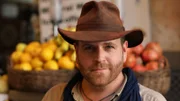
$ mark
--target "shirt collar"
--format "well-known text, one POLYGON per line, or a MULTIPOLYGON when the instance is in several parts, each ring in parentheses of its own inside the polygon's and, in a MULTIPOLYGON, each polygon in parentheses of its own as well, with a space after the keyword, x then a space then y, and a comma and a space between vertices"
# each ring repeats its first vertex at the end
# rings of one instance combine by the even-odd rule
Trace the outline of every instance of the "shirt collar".
MULTIPOLYGON (((84 101, 80 90, 80 82, 79 82, 73 87, 72 91, 73 99, 74 97, 75 101, 84 101)), ((126 74, 122 74, 124 75, 124 80, 121 87, 117 90, 115 94, 112 98, 113 101, 115 101, 113 100, 119 98, 124 88, 127 81, 127 75, 126 74)))

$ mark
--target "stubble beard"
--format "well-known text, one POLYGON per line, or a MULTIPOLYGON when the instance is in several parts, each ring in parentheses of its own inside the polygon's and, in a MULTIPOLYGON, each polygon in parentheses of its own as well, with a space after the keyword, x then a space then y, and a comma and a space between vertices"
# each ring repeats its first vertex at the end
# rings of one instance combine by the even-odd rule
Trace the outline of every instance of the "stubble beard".
POLYGON ((92 85, 96 87, 102 88, 109 84, 110 83, 117 78, 121 71, 122 71, 123 67, 123 57, 121 61, 120 61, 116 64, 115 65, 102 63, 93 64, 93 65, 88 67, 84 67, 80 62, 78 59, 78 61, 79 69, 81 73, 85 79, 87 81, 92 85), (97 69, 105 69, 105 71, 103 72, 95 72, 93 71, 97 69))

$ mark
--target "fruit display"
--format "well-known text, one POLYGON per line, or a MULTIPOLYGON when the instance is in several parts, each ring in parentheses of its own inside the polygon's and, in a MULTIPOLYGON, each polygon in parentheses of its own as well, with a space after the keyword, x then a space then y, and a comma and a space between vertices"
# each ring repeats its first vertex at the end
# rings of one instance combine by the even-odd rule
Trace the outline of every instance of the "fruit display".
MULTIPOLYGON (((75 62, 76 56, 75 51, 73 45, 72 45, 68 43, 59 35, 58 35, 53 38, 47 41, 48 42, 41 43, 37 41, 33 41, 28 44, 24 43, 18 43, 14 52, 11 53, 10 60, 11 60, 13 69, 27 71, 33 71, 52 70, 57 70, 62 69, 73 70, 75 66, 75 62)), ((75 31, 75 29, 73 28, 68 28, 65 30, 75 31)))
POLYGON ((150 42, 145 46, 144 46, 141 44, 133 48, 128 48, 127 53, 128 53, 126 62, 124 64, 125 67, 128 67, 137 72, 143 72, 147 71, 158 70, 160 68, 164 68, 165 64, 165 58, 164 58, 162 49, 158 42, 150 42))
POLYGON ((9 88, 8 87, 8 77, 5 73, 4 75, 0 76, 0 94, 3 93, 7 93, 9 88))

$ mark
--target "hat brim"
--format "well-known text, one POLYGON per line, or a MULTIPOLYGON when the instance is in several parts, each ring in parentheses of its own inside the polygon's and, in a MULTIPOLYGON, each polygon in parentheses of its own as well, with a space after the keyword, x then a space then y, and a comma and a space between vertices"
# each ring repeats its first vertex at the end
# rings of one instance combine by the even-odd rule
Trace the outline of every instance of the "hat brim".
POLYGON ((58 31, 61 35, 68 43, 72 44, 76 41, 86 41, 90 42, 103 41, 111 40, 123 37, 125 37, 125 40, 129 41, 128 42, 128 47, 131 48, 129 47, 134 47, 140 44, 143 40, 144 35, 143 34, 142 30, 139 29, 126 31, 120 32, 113 32, 97 31, 75 31, 77 32, 68 31, 58 28, 58 31))

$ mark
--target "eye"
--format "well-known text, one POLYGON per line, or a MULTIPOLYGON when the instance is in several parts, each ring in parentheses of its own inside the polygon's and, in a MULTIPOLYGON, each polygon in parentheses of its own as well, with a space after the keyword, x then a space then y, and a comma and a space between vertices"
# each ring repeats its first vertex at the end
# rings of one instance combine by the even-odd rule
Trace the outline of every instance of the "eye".
POLYGON ((107 45, 106 44, 105 49, 110 50, 108 49, 113 49, 116 48, 112 45, 107 45))
POLYGON ((111 45, 107 45, 106 48, 109 49, 113 48, 115 47, 111 45))
POLYGON ((85 45, 83 48, 84 50, 90 52, 94 50, 94 47, 91 45, 85 45))

